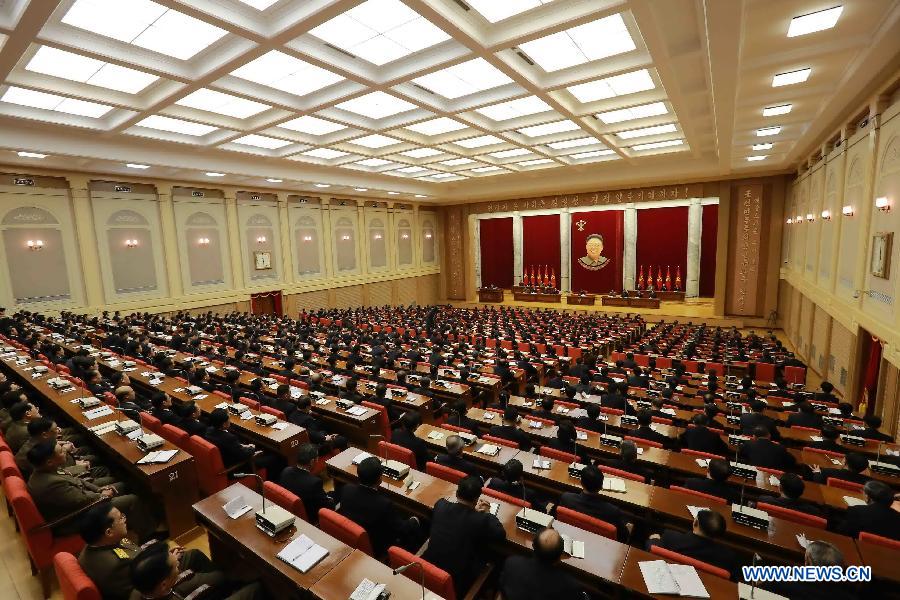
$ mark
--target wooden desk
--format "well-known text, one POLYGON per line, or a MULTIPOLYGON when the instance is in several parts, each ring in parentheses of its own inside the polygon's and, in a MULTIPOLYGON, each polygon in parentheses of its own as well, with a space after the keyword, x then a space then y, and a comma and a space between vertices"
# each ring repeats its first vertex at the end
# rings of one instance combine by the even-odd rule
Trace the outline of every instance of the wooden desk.
POLYGON ((607 306, 626 307, 630 306, 629 302, 629 298, 624 298, 620 296, 601 296, 601 303, 603 306, 607 306))
POLYGON ((581 294, 570 294, 566 296, 566 300, 568 305, 582 305, 591 306, 595 305, 596 296, 592 294, 579 295, 581 294))
POLYGON ((551 293, 537 292, 533 293, 523 292, 514 292, 513 296, 515 301, 526 302, 560 303, 561 299, 561 293, 551 293))
POLYGON ((855 542, 858 550, 862 558, 862 564, 872 566, 872 578, 882 579, 895 583, 900 582, 900 569, 897 568, 900 563, 900 551, 866 541, 857 539, 855 542))
MULTIPOLYGON (((464 446, 463 453, 465 458, 478 468, 481 472, 489 476, 497 474, 505 463, 519 455, 519 450, 504 446, 498 446, 500 450, 496 456, 489 456, 475 451, 485 443, 489 443, 478 438, 475 444, 464 446)), ((459 432, 431 425, 423 424, 416 429, 416 436, 425 441, 431 450, 437 453, 446 453, 446 438, 459 432), (433 432, 441 433, 443 437, 439 439, 433 439, 427 436, 433 432)), ((535 455, 527 454, 532 457, 535 455)))
MULTIPOLYGON (((639 562, 659 560, 662 558, 641 549, 631 547, 628 552, 620 575, 620 585, 624 587, 638 592, 647 597, 670 599, 674 596, 666 595, 652 596, 647 592, 647 588, 640 570, 639 562)), ((699 575, 711 598, 717 600, 733 600, 738 597, 737 592, 737 583, 698 570, 699 575)))
MULTIPOLYGON (((298 517, 295 522, 293 532, 286 541, 287 532, 277 541, 256 528, 255 511, 262 507, 262 496, 242 484, 236 483, 194 504, 193 509, 198 521, 207 529, 212 560, 225 572, 236 573, 249 572, 262 579, 275 597, 300 598, 321 579, 352 554, 353 549, 298 517), (328 550, 328 555, 305 574, 294 568, 276 556, 290 540, 295 538, 303 534, 328 550), (252 509, 237 519, 229 518, 222 507, 236 496, 241 496, 252 509)), ((351 589, 358 585, 358 579, 351 589)))
POLYGON ((479 302, 488 303, 502 303, 504 299, 504 291, 501 289, 481 288, 478 290, 479 302))
MULTIPOLYGON (((412 578, 402 574, 394 575, 391 568, 362 552, 354 549, 351 554, 317 582, 309 591, 319 600, 347 600, 362 580, 366 578, 378 584, 386 584, 385 590, 390 593, 390 599, 411 600, 423 600, 421 585, 419 581, 420 572, 415 567, 407 571, 412 578)), ((424 600, 441 600, 441 597, 426 588, 424 600)))
POLYGON ((643 308, 658 309, 660 306, 660 298, 629 298, 629 306, 636 308, 643 308))

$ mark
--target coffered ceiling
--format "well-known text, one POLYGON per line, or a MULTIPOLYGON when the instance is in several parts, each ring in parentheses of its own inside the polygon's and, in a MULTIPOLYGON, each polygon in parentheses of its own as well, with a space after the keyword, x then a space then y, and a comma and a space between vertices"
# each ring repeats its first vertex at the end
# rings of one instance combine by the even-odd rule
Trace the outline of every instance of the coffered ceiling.
POLYGON ((325 0, 0 0, 0 164, 31 166, 325 193, 417 198, 438 201, 511 197, 621 185, 782 171, 792 168, 870 88, 900 63, 900 2, 893 0, 325 0))

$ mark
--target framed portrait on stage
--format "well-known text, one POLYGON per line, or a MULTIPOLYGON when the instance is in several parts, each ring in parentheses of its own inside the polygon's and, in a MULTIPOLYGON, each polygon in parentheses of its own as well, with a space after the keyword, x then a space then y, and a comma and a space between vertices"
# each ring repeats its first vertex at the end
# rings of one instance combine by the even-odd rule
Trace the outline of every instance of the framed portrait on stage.
POLYGON ((873 236, 872 244, 870 269, 873 276, 886 279, 890 278, 890 262, 894 232, 880 232, 873 236))

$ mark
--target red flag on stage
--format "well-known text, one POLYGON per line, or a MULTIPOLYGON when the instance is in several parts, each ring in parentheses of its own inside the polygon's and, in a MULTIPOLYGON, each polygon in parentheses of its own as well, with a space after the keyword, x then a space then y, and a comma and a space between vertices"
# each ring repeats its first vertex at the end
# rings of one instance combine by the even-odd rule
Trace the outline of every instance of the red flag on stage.
POLYGON ((528 286, 528 271, 526 266, 523 270, 522 283, 521 285, 526 286, 528 286))
POLYGON ((645 281, 643 265, 641 265, 637 284, 637 289, 639 290, 643 290, 645 285, 645 281))
POLYGON ((670 266, 667 265, 666 275, 665 280, 665 290, 667 291, 671 290, 671 285, 672 283, 670 271, 670 266))
POLYGON ((534 265, 531 265, 530 268, 531 275, 530 276, 530 285, 534 285, 536 280, 535 279, 535 269, 534 265))
POLYGON ((661 266, 657 266, 657 273, 656 288, 657 290, 661 290, 663 285, 663 279, 661 266))
POLYGON ((680 265, 677 265, 676 268, 675 286, 674 289, 676 291, 681 291, 681 287, 682 283, 680 271, 680 265))
POLYGON ((549 267, 548 265, 544 265, 544 274, 543 283, 545 286, 549 285, 549 267))
POLYGON ((557 284, 555 272, 555 268, 551 268, 551 272, 550 283, 551 287, 555 289, 557 288, 557 284))

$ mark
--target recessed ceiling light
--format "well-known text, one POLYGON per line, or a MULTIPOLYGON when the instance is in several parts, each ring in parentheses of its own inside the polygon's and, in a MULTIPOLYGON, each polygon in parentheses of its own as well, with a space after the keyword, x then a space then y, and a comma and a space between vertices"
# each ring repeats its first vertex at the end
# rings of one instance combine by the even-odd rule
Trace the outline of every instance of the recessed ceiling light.
POLYGON ((304 96, 342 80, 341 76, 281 52, 273 50, 233 71, 230 75, 299 96, 304 96))
POLYGON ((537 159, 533 160, 515 163, 519 165, 527 167, 530 166, 536 166, 550 163, 555 162, 550 159, 546 158, 537 159))
POLYGON ((175 133, 194 136, 202 136, 216 130, 216 128, 208 125, 157 115, 152 115, 140 121, 135 125, 142 127, 175 133))
POLYGON ((578 153, 570 155, 570 159, 571 158, 578 160, 597 157, 610 155, 614 154, 614 151, 609 149, 604 149, 602 150, 598 150, 578 153))
POLYGON ((417 84, 443 97, 453 99, 500 86, 512 82, 510 78, 482 58, 478 58, 422 76, 413 80, 417 84))
POLYGON ((454 173, 438 173, 431 176, 434 179, 443 179, 453 177, 457 175, 454 173))
POLYGON ((795 37, 829 29, 835 26, 843 10, 843 6, 836 6, 831 8, 795 17, 791 20, 788 31, 787 37, 795 37))
POLYGON ((387 194, 390 195, 398 195, 399 193, 400 192, 392 191, 388 191, 387 194))
POLYGON ((492 135, 481 136, 455 141, 454 144, 467 148, 473 148, 495 144, 504 142, 503 140, 492 135))
POLYGON ((620 14, 616 14, 535 40, 521 44, 520 48, 535 62, 546 71, 550 72, 634 50, 636 46, 620 14))
POLYGON ((364 192, 368 191, 368 188, 354 188, 354 190, 360 192, 364 192))
POLYGON ((205 175, 209 177, 222 177, 226 174, 223 173, 215 172, 206 172, 205 175))
POLYGON ((665 124, 667 125, 662 125, 643 128, 619 132, 616 135, 622 139, 632 139, 634 138, 676 132, 677 128, 675 124, 665 124))
POLYGON ((134 94, 139 92, 158 79, 158 77, 139 71, 47 46, 41 46, 26 66, 26 70, 45 74, 73 81, 82 82, 101 87, 134 94))
POLYGON ((548 3, 553 0, 467 0, 467 3, 491 23, 497 22, 548 3))
POLYGON ((475 110, 477 112, 499 122, 515 118, 544 112, 552 110, 552 107, 542 100, 534 96, 527 97, 487 106, 475 110))
POLYGON ((468 126, 453 119, 445 117, 441 117, 406 126, 405 128, 424 135, 437 135, 467 128, 468 126))
POLYGON ((796 84, 807 80, 811 72, 811 68, 805 68, 777 74, 773 77, 772 83, 772 87, 777 87, 796 84))
POLYGON ((415 194, 416 195, 413 197, 419 198, 425 198, 429 197, 427 195, 419 194, 415 194))
POLYGON ((468 164, 475 162, 475 161, 469 158, 457 158, 449 160, 443 161, 439 163, 448 166, 458 166, 468 164))
POLYGON ((792 104, 784 104, 775 106, 765 107, 762 112, 763 116, 775 116, 789 113, 792 109, 792 104))
POLYGON ((496 158, 507 158, 526 155, 533 154, 533 152, 527 149, 523 148, 516 148, 512 149, 494 152, 489 153, 488 155, 496 158))
POLYGON ((334 46, 380 66, 447 40, 449 36, 442 30, 398 0, 368 0, 310 30, 310 34, 334 46))
POLYGON ((533 126, 517 130, 528 137, 537 137, 575 130, 579 128, 577 124, 571 121, 565 120, 533 126))
POLYGON ((423 158, 438 155, 444 153, 442 151, 430 148, 416 148, 411 150, 400 152, 401 155, 413 158, 423 158))
POLYGON ((416 106, 395 96, 379 91, 375 91, 359 97, 340 103, 336 107, 356 114, 368 117, 372 119, 379 119, 414 109, 416 106))
POLYGON ((332 186, 329 184, 317 183, 316 182, 315 187, 320 188, 328 188, 332 186))
POLYGON ((601 143, 600 140, 594 137, 585 137, 570 140, 548 143, 547 146, 553 149, 558 150, 572 148, 601 143))
POLYGON ((133 0, 126 2, 119 0, 77 0, 62 18, 63 23, 97 34, 184 60, 188 59, 209 46, 226 34, 225 30, 195 18, 147 0, 133 0))
POLYGON ((573 86, 567 88, 580 102, 585 103, 654 89, 655 85, 648 69, 642 69, 573 86))
POLYGON ((747 161, 759 161, 763 160, 768 157, 766 156, 768 155, 757 155, 753 156, 749 156, 747 157, 747 161))
POLYGON ((232 140, 232 143, 251 146, 268 149, 277 149, 291 144, 293 142, 255 134, 251 134, 232 140))
POLYGON ((241 2, 258 10, 262 11, 266 9, 279 0, 238 0, 241 2))
POLYGON ((266 181, 270 183, 282 183, 283 181, 282 179, 274 178, 266 178, 266 181))
POLYGON ((491 165, 492 166, 487 166, 470 169, 471 172, 480 173, 491 172, 495 171, 502 170, 500 167, 491 165))
POLYGON ((303 156, 310 156, 323 159, 332 159, 342 157, 347 155, 350 153, 327 148, 317 148, 302 153, 303 156))
POLYGON ((307 115, 305 115, 280 124, 277 126, 290 130, 313 135, 323 135, 347 128, 343 125, 315 117, 307 115))
POLYGON ((752 145, 752 150, 756 151, 767 150, 772 148, 773 147, 773 143, 758 143, 760 144, 756 144, 752 145))
POLYGON ((418 173, 427 170, 423 167, 419 166, 409 166, 405 167, 394 170, 400 173, 409 174, 418 173))
POLYGON ((756 131, 756 135, 760 137, 776 135, 783 129, 779 126, 775 126, 771 127, 761 128, 756 131))
POLYGON ((400 143, 398 139, 378 134, 374 134, 351 140, 350 143, 370 148, 379 148, 400 143))
POLYGON ((357 161, 353 164, 369 167, 380 167, 395 164, 393 161, 391 161, 379 158, 369 158, 363 160, 357 161))
POLYGON ((126 167, 134 169, 144 170, 150 168, 150 166, 148 165, 132 163, 126 163, 126 167))
POLYGON ((611 124, 641 118, 663 115, 669 113, 666 106, 662 101, 648 104, 606 112, 597 114, 597 117, 607 124, 611 124))
POLYGON ((267 105, 209 89, 204 88, 196 91, 176 101, 176 104, 210 112, 219 113, 236 118, 246 118, 271 108, 267 105))
POLYGON ((25 151, 18 151, 17 154, 19 157, 30 158, 35 158, 42 159, 47 157, 49 155, 40 153, 25 151))
POLYGON ((639 151, 649 150, 670 147, 680 146, 684 144, 684 142, 681 138, 677 140, 672 140, 641 144, 636 145, 631 147, 632 150, 639 151))
POLYGON ((68 98, 58 95, 10 86, 0 100, 18 105, 54 111, 86 117, 99 118, 114 108, 108 105, 68 98))

